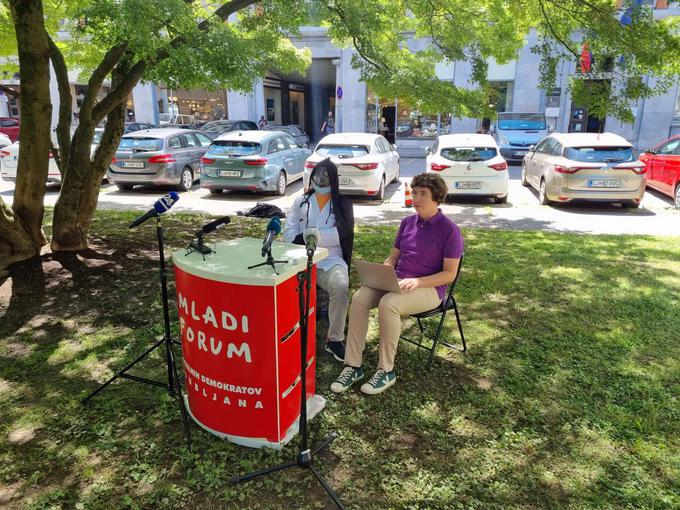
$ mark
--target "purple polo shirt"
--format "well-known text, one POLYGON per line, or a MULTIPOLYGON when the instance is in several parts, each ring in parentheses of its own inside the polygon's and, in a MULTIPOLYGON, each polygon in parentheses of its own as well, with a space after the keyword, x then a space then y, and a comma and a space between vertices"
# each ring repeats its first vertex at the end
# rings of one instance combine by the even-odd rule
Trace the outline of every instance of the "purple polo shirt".
MULTIPOLYGON (((415 278, 434 274, 443 271, 443 258, 459 258, 463 255, 464 242, 459 227, 439 210, 430 220, 424 220, 417 214, 406 217, 401 222, 395 242, 394 247, 400 250, 400 257, 396 267, 397 278, 415 278)), ((443 299, 446 291, 446 285, 436 287, 440 299, 443 299)))

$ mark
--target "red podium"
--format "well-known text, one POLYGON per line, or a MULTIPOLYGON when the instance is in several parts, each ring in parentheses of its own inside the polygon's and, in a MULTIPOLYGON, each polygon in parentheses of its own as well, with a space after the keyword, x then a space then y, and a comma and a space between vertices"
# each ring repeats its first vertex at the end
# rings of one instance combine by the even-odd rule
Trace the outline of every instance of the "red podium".
MULTIPOLYGON (((245 446, 280 448, 297 434, 300 409, 300 337, 297 273, 306 267, 306 253, 303 246, 285 243, 272 243, 272 254, 276 260, 288 260, 287 264, 277 264, 278 276, 269 265, 251 269, 247 268, 264 260, 260 255, 262 240, 243 238, 209 245, 215 252, 204 256, 197 252, 189 254, 182 250, 173 253, 181 341, 186 379, 187 407, 192 417, 201 427, 218 436, 245 446)), ((315 393, 315 295, 316 265, 314 265, 310 300, 306 392, 308 416, 312 417, 325 407, 325 400, 315 393)), ((314 257, 315 263, 327 256, 326 250, 318 249, 314 257)))

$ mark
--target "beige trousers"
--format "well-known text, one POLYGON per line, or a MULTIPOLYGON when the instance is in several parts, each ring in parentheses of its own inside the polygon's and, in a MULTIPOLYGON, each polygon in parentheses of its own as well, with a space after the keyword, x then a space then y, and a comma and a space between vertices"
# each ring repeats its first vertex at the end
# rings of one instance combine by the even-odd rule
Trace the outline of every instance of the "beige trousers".
POLYGON ((399 339, 401 331, 401 316, 428 311, 438 306, 441 300, 435 288, 419 288, 409 292, 400 294, 377 290, 365 287, 361 287, 354 295, 351 302, 346 348, 345 364, 354 367, 360 367, 362 363, 362 355, 365 347, 368 328, 369 310, 378 307, 379 331, 379 359, 378 368, 390 372, 393 368, 399 339))

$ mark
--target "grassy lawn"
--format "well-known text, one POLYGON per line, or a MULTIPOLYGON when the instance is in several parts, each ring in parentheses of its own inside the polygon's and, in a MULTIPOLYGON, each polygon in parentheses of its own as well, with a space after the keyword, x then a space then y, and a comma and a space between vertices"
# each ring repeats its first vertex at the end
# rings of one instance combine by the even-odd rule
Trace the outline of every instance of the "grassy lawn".
MULTIPOLYGON (((622 236, 598 236, 466 229, 466 259, 457 293, 469 348, 468 355, 441 350, 430 374, 423 373, 425 354, 402 342, 397 358, 398 383, 382 396, 368 397, 353 389, 338 398, 327 389, 341 367, 319 348, 318 391, 328 399, 326 409, 311 422, 312 442, 333 430, 340 434, 332 449, 317 458, 317 465, 352 509, 670 509, 680 507, 680 239, 622 236)), ((162 334, 153 225, 129 231, 125 225, 138 213, 105 212, 97 214, 91 231, 94 250, 80 254, 50 255, 15 268, 12 277, 0 283, 0 508, 123 509, 333 509, 312 475, 297 469, 236 487, 227 484, 231 476, 291 458, 297 447, 288 445, 283 452, 246 449, 220 440, 194 427, 194 454, 187 451, 175 401, 158 389, 130 381, 118 382, 85 408, 78 401, 162 334)), ((379 261, 387 254, 397 228, 364 226, 356 236, 355 257, 379 261)), ((197 215, 170 214, 164 220, 170 249, 183 248, 205 218, 197 215)), ((262 236, 265 222, 240 218, 218 233, 218 237, 262 236)), ((163 377, 163 360, 156 355, 136 374, 163 377)), ((372 370, 376 363, 376 324, 372 324, 365 365, 372 370)), ((448 322, 446 335, 456 339, 454 322, 448 322)))

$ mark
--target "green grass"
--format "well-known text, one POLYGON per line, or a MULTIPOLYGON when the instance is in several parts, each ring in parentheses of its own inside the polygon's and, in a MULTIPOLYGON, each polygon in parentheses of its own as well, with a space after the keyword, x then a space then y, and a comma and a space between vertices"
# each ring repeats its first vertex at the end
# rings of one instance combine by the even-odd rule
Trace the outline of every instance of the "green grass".
MULTIPOLYGON (((311 422, 312 441, 336 430, 340 436, 330 451, 317 458, 317 465, 352 509, 679 509, 680 503, 680 238, 601 236, 466 229, 466 261, 457 292, 469 348, 468 355, 440 350, 431 373, 424 374, 425 354, 402 342, 397 357, 398 384, 381 396, 367 397, 353 390, 342 396, 331 395, 328 387, 341 368, 319 349, 318 389, 327 399, 326 409, 311 422)), ((294 445, 279 452, 246 449, 222 441, 194 427, 195 453, 187 452, 175 401, 161 391, 129 381, 119 382, 86 407, 78 402, 102 380, 133 358, 161 334, 153 226, 130 231, 124 226, 136 213, 99 212, 92 227, 93 250, 79 255, 44 255, 41 260, 19 265, 0 288, 0 459, 0 508, 97 508, 303 509, 334 508, 307 472, 290 471, 236 487, 228 485, 230 476, 292 458, 294 445)), ((395 227, 360 227, 355 242, 355 257, 378 261, 390 250, 395 227)), ((169 249, 183 248, 204 217, 175 214, 165 220, 169 249)), ((241 218, 219 232, 220 236, 262 235, 265 222, 241 218)), ((163 359, 155 356, 140 372, 162 378, 163 359)), ((369 370, 376 365, 375 323, 365 358, 369 370)), ((457 339, 453 322, 447 323, 446 336, 457 339)))

